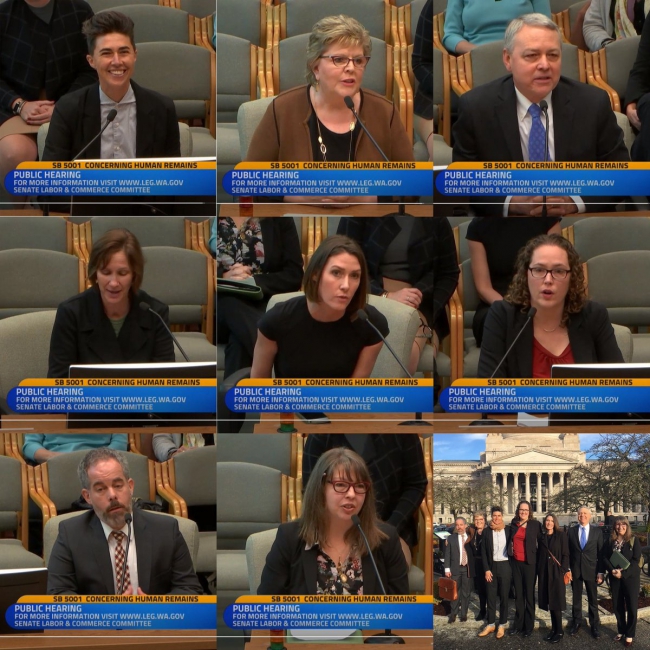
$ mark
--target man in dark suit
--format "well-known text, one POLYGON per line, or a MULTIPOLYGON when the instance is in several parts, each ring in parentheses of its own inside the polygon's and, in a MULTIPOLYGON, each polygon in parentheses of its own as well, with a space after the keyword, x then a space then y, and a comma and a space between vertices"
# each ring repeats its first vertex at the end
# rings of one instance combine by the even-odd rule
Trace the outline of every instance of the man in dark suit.
MULTIPOLYGON (((628 161, 629 155, 606 93, 602 90, 561 76, 561 39, 558 27, 548 18, 539 14, 527 14, 512 21, 506 30, 503 57, 505 67, 511 74, 473 89, 460 98, 458 120, 454 127, 453 161, 558 161, 628 161), (546 102, 549 127, 547 156, 545 118, 541 105, 546 102)), ((544 206, 548 217, 588 211, 583 200, 577 197, 547 196, 545 207, 540 196, 508 196, 504 204, 496 197, 476 201, 486 216, 516 215, 540 216, 544 206)), ((603 211, 603 198, 589 196, 591 210, 603 211)))
POLYGON ((451 612, 449 618, 449 623, 454 624, 460 607, 460 622, 467 622, 467 614, 473 583, 473 555, 466 530, 467 524, 465 517, 457 517, 455 531, 447 539, 444 553, 445 573, 445 578, 451 578, 457 583, 457 599, 451 602, 451 612))
POLYGON ((481 551, 487 589, 487 625, 479 632, 478 637, 485 637, 495 631, 497 595, 500 599, 498 628, 496 632, 496 639, 504 637, 508 613, 508 601, 512 575, 508 552, 510 547, 512 527, 504 524, 502 506, 492 506, 491 511, 491 521, 489 527, 483 532, 483 542, 481 551))
POLYGON ((632 160, 645 162, 650 160, 650 21, 645 21, 643 27, 635 61, 629 76, 624 98, 626 103, 625 112, 632 126, 640 132, 635 139, 632 148, 632 160))
POLYGON ((590 509, 586 506, 581 506, 578 510, 577 516, 580 525, 570 528, 568 532, 568 539, 573 600, 572 611, 573 619, 568 629, 571 636, 575 636, 579 631, 582 620, 582 602, 583 582, 587 594, 590 624, 592 637, 596 639, 600 637, 599 625, 600 625, 597 600, 597 586, 603 582, 604 576, 600 571, 603 542, 600 528, 590 524, 592 514, 590 509))
POLYGON ((104 448, 91 450, 81 461, 78 472, 82 488, 82 495, 94 510, 60 522, 58 537, 53 547, 48 566, 48 594, 80 594, 84 595, 131 594, 202 594, 202 589, 193 568, 191 556, 175 519, 139 510, 133 510, 131 504, 134 482, 129 476, 128 464, 120 452, 104 448), (126 513, 132 513, 133 521, 132 528, 125 521, 126 513), (129 533, 131 537, 127 558, 125 553, 129 533))
POLYGON ((123 14, 113 11, 104 11, 84 22, 83 31, 87 39, 89 53, 87 59, 91 67, 97 71, 99 82, 67 95, 57 102, 50 125, 42 160, 68 161, 75 157, 101 131, 112 108, 118 112, 103 134, 81 156, 87 159, 121 159, 151 157, 180 157, 180 143, 178 123, 172 100, 153 91, 143 88, 131 80, 137 57, 133 32, 133 21, 123 14))

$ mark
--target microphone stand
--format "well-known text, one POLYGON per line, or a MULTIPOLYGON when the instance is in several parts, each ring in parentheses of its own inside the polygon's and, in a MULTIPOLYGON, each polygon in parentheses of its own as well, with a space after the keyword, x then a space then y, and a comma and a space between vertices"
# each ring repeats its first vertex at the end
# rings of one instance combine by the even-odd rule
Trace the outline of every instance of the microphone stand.
MULTIPOLYGON (((539 105, 541 109, 545 116, 545 140, 544 163, 548 162, 549 148, 549 126, 548 105, 546 101, 542 100, 539 105)), ((547 217, 547 198, 545 193, 543 199, 541 217, 547 217)))

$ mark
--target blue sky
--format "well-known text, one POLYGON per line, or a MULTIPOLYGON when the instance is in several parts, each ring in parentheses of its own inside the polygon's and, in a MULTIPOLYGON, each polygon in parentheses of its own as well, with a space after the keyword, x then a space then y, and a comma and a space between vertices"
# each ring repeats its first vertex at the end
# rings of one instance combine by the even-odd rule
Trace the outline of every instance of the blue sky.
MULTIPOLYGON (((434 461, 439 460, 479 460, 480 453, 485 450, 485 434, 434 434, 434 461)), ((580 434, 580 446, 583 451, 587 451, 601 437, 597 434, 580 434)))

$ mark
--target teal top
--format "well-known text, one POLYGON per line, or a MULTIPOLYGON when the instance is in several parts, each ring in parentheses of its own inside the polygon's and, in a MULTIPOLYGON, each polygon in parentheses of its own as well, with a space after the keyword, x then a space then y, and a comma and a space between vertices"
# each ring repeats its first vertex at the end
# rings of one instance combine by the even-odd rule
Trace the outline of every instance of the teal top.
POLYGON ((82 435, 60 434, 25 434, 22 453, 25 458, 35 462, 34 454, 42 448, 55 452, 70 452, 80 450, 88 450, 96 448, 105 447, 120 451, 127 451, 128 441, 128 434, 104 434, 82 435))
POLYGON ((445 14, 443 45, 450 52, 455 53, 458 42, 465 40, 474 45, 480 45, 503 39, 508 22, 526 13, 541 13, 551 18, 550 0, 449 0, 445 14))

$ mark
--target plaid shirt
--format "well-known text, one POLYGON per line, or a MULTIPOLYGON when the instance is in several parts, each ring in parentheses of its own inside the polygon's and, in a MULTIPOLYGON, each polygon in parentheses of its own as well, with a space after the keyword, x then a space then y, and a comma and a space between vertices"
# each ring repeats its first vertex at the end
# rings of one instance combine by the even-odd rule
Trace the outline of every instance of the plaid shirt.
POLYGON ((375 490, 377 513, 380 519, 394 526, 402 538, 412 547, 417 543, 417 529, 413 517, 424 497, 427 483, 425 464, 420 439, 417 434, 310 434, 306 439, 302 467, 304 488, 318 459, 324 452, 337 447, 355 448, 363 446, 362 456, 367 464, 375 490))
POLYGON ((455 243, 451 226, 445 217, 433 217, 435 223, 433 241, 433 253, 435 262, 433 299, 434 315, 434 327, 441 341, 448 334, 449 328, 445 311, 445 307, 456 289, 460 275, 455 243))
POLYGON ((57 101, 62 95, 97 81, 97 76, 86 60, 87 48, 85 39, 81 32, 82 23, 93 15, 93 11, 84 0, 50 0, 55 3, 51 21, 47 24, 35 16, 23 0, 7 0, 0 4, 0 124, 12 116, 11 105, 18 97, 30 101, 37 100, 44 87, 46 99, 57 101))
POLYGON ((433 119, 433 0, 429 0, 425 5, 418 21, 413 46, 412 65, 414 74, 419 83, 414 101, 414 113, 426 119, 433 119))

